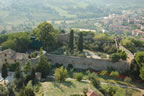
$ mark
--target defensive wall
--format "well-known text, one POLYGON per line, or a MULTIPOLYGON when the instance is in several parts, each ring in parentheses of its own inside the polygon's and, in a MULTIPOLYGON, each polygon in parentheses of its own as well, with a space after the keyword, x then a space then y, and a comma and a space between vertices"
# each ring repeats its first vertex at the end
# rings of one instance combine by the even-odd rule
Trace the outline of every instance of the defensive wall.
POLYGON ((59 55, 47 54, 48 58, 51 62, 52 65, 57 64, 64 64, 62 65, 66 67, 70 64, 72 64, 74 68, 83 69, 92 69, 97 71, 106 70, 107 70, 108 66, 109 67, 116 69, 118 71, 124 71, 129 70, 130 67, 128 63, 125 61, 116 62, 114 63, 109 60, 105 59, 94 59, 90 58, 78 57, 71 56, 59 55))

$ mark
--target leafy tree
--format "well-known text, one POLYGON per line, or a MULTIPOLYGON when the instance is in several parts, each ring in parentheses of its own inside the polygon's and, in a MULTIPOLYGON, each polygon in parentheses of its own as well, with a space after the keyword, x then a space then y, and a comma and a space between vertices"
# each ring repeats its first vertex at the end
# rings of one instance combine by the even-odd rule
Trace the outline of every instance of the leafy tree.
POLYGON ((16 45, 15 40, 8 40, 4 42, 0 45, 4 48, 2 49, 8 49, 9 48, 15 50, 16 50, 16 45))
POLYGON ((37 39, 41 41, 43 44, 44 49, 46 49, 51 46, 52 47, 54 47, 56 43, 56 38, 57 32, 50 23, 44 22, 40 24, 39 24, 37 28, 34 30, 34 34, 36 35, 37 39))
POLYGON ((101 72, 100 75, 105 76, 103 75, 107 75, 108 71, 105 71, 105 70, 101 72))
POLYGON ((92 85, 96 88, 99 89, 101 88, 100 82, 97 77, 93 77, 91 80, 92 85))
POLYGON ((110 57, 110 58, 112 61, 113 62, 118 62, 120 59, 120 55, 117 53, 113 53, 110 57))
POLYGON ((17 62, 13 64, 8 64, 8 67, 9 71, 15 72, 16 69, 19 65, 19 63, 17 62))
POLYGON ((20 78, 14 78, 14 84, 16 89, 18 90, 22 88, 24 86, 25 82, 25 77, 24 79, 23 74, 20 73, 20 78))
POLYGON ((129 50, 134 53, 136 52, 136 47, 134 43, 135 42, 131 42, 133 41, 129 39, 123 39, 121 42, 121 44, 129 50))
POLYGON ((74 46, 74 32, 75 31, 71 30, 69 39, 69 43, 68 47, 70 50, 71 52, 73 50, 74 46))
POLYGON ((140 71, 140 75, 139 75, 142 80, 144 80, 144 66, 142 67, 141 67, 140 71))
POLYGON ((36 52, 32 52, 30 55, 30 58, 36 58, 37 54, 36 52))
POLYGON ((19 63, 15 71, 14 77, 16 78, 14 79, 20 79, 22 75, 21 72, 19 63))
POLYGON ((123 80, 126 82, 131 83, 132 82, 132 78, 131 77, 127 77, 123 80))
POLYGON ((30 62, 28 60, 24 66, 24 70, 22 70, 26 73, 31 73, 32 69, 32 66, 30 62))
POLYGON ((50 70, 50 62, 49 62, 47 57, 43 55, 41 56, 40 57, 38 63, 36 66, 36 72, 41 72, 42 74, 42 78, 44 78, 49 74, 50 70))
POLYGON ((126 60, 127 58, 127 53, 126 55, 125 51, 119 50, 119 52, 117 53, 119 53, 122 60, 126 60))
POLYGON ((23 34, 23 36, 16 38, 16 42, 15 40, 16 46, 16 51, 20 52, 24 52, 28 50, 31 43, 31 41, 28 35, 27 34, 23 34))
POLYGON ((103 42, 109 42, 107 41, 111 42, 114 41, 113 37, 108 35, 109 34, 100 34, 95 36, 95 40, 103 42))
POLYGON ((30 43, 31 45, 31 41, 29 37, 28 33, 22 32, 18 33, 13 33, 8 35, 8 39, 4 42, 2 42, 1 47, 2 45, 3 49, 7 49, 10 48, 19 52, 24 52, 28 50, 29 48, 30 43))
POLYGON ((4 80, 4 84, 5 82, 5 80, 8 75, 8 71, 7 64, 3 64, 2 69, 2 76, 4 80))
POLYGON ((2 86, 0 86, 0 96, 7 96, 8 95, 8 91, 6 87, 2 86))
POLYGON ((78 45, 78 49, 81 53, 83 50, 83 34, 84 33, 80 32, 79 37, 78 45))
POLYGON ((110 76, 118 78, 117 77, 119 76, 119 72, 113 71, 110 73, 110 76))
POLYGON ((137 53, 135 58, 137 65, 138 63, 138 65, 140 69, 143 65, 144 67, 144 52, 140 52, 138 53, 137 53))
POLYGON ((81 81, 83 78, 83 74, 81 73, 74 73, 73 77, 78 81, 81 81))
POLYGON ((8 40, 8 35, 6 34, 4 35, 0 35, 0 44, 8 40))
POLYGON ((12 84, 8 85, 8 96, 16 96, 14 92, 12 84))
POLYGON ((62 67, 56 69, 55 72, 54 77, 55 75, 55 80, 58 81, 65 81, 65 79, 66 79, 68 74, 67 69, 62 66, 62 67))
POLYGON ((24 89, 22 89, 19 95, 20 96, 35 96, 35 94, 33 90, 31 80, 24 89))
POLYGON ((93 73, 88 72, 88 79, 91 80, 94 78, 92 77, 97 77, 97 75, 94 71, 93 73))

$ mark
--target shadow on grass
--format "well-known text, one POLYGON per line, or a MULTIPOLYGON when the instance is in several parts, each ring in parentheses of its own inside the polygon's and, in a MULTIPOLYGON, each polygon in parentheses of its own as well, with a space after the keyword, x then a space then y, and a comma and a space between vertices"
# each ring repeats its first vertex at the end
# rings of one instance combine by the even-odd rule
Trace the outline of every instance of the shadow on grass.
POLYGON ((65 81, 61 82, 53 82, 52 84, 56 87, 60 89, 62 89, 60 85, 62 84, 63 85, 67 87, 74 87, 75 89, 75 85, 70 81, 65 81))
POLYGON ((75 89, 75 85, 70 81, 64 81, 66 82, 61 82, 61 84, 63 84, 65 86, 70 87, 74 87, 75 89))

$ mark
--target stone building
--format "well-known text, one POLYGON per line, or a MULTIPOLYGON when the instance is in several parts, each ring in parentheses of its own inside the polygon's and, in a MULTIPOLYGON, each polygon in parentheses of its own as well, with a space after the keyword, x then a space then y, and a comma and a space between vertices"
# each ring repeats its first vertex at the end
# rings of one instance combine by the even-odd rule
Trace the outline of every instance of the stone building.
POLYGON ((21 64, 25 64, 25 63, 28 59, 28 57, 29 55, 25 53, 20 53, 13 51, 15 50, 8 49, 7 50, 1 51, 0 52, 0 69, 1 69, 3 64, 5 63, 12 64, 18 62, 21 64))

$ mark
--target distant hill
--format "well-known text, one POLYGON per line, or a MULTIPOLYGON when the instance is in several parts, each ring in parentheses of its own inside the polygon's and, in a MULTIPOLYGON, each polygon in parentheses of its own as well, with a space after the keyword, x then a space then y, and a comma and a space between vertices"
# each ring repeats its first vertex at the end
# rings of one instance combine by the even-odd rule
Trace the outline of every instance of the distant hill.
MULTIPOLYGON (((103 16, 108 15, 108 14, 110 10, 109 8, 106 8, 109 7, 109 6, 113 8, 116 7, 120 7, 121 4, 125 4, 127 7, 128 3, 130 5, 138 3, 143 4, 144 0, 0 0, 0 24, 20 24, 23 22, 36 21, 34 22, 41 21, 59 19, 84 18, 100 17, 103 16)), ((118 10, 114 10, 115 12, 118 10)))

